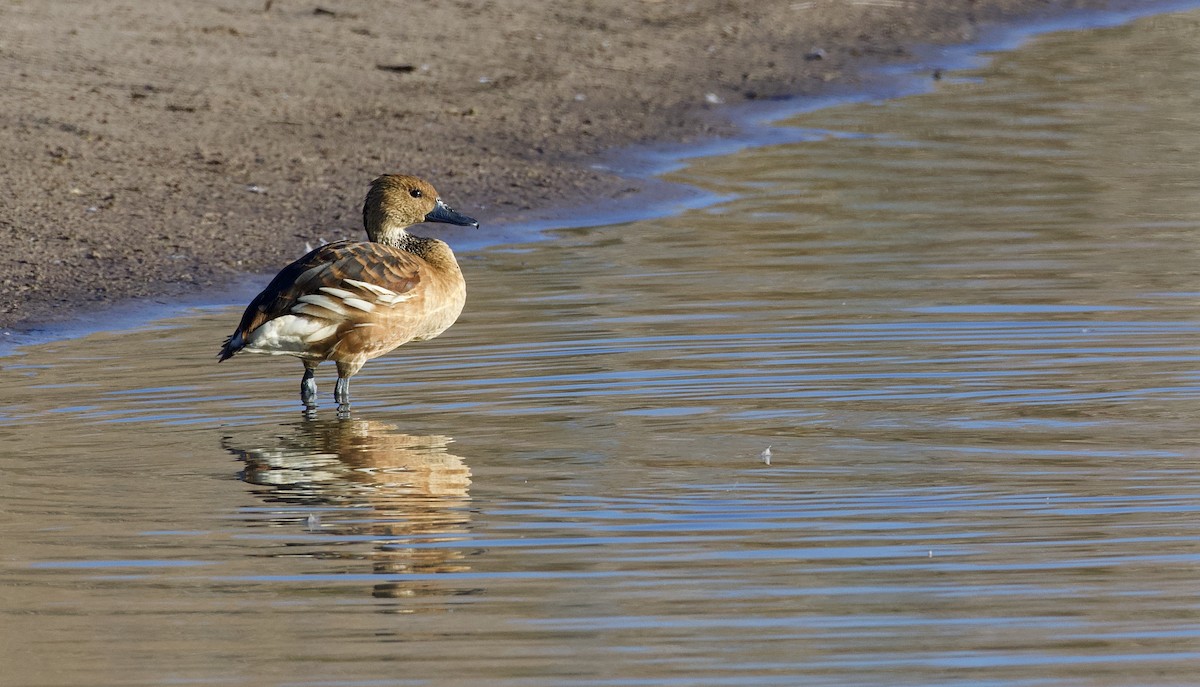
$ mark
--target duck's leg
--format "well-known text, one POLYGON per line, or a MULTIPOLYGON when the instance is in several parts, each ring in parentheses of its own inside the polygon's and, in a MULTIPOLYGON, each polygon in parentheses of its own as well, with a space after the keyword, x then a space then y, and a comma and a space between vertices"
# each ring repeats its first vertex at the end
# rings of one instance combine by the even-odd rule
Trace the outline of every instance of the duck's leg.
POLYGON ((340 410, 344 407, 348 410, 349 402, 349 377, 339 377, 335 385, 335 400, 338 404, 340 410))
POLYGON ((348 415, 350 410, 349 389, 349 383, 350 377, 356 373, 361 367, 363 363, 357 363, 337 362, 338 378, 335 387, 335 400, 338 404, 338 411, 339 415, 348 415))
POLYGON ((301 399, 306 408, 311 410, 317 408, 317 388, 315 380, 315 371, 317 364, 304 361, 305 370, 301 384, 301 399))

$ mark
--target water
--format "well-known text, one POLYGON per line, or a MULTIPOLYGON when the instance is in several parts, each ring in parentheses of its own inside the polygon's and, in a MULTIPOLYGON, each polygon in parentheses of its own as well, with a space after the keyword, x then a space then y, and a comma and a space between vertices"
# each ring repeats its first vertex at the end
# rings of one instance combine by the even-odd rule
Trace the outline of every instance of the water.
POLYGON ((795 119, 802 141, 698 161, 672 176, 726 199, 672 218, 558 232, 550 241, 480 250, 463 261, 472 289, 466 314, 444 338, 372 362, 356 380, 354 420, 333 418, 331 371, 320 377, 326 406, 315 421, 300 417, 295 361, 241 358, 214 366, 215 350, 239 312, 213 308, 146 327, 29 347, 2 361, 0 417, 0 683, 16 685, 900 685, 1191 684, 1200 661, 1200 469, 1195 418, 1200 414, 1200 231, 1200 55, 1194 49, 1200 13, 1148 18, 1123 27, 1047 36, 976 71, 948 75, 929 95, 822 110, 795 119))

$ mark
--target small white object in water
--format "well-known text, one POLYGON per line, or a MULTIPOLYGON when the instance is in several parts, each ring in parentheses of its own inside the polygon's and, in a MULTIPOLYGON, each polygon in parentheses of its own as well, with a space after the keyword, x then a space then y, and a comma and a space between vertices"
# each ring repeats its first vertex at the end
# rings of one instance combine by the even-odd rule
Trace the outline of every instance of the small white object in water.
POLYGON ((318 514, 314 513, 310 513, 307 517, 306 521, 307 527, 309 531, 315 531, 320 528, 320 518, 318 514))
POLYGON ((760 457, 763 463, 767 465, 771 465, 771 446, 769 446, 761 452, 760 457))
POLYGON ((933 557, 933 553, 932 550, 929 550, 928 553, 928 557, 931 558, 933 557))
POLYGON ((707 93, 705 97, 705 101, 710 104, 721 104, 725 102, 721 97, 714 93, 707 93))

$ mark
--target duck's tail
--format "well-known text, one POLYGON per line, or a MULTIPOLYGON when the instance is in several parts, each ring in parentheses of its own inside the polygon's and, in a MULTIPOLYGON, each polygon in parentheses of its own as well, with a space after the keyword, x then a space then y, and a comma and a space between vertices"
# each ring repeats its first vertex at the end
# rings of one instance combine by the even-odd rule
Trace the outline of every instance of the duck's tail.
POLYGON ((226 338, 218 355, 218 362, 221 362, 232 357, 244 347, 245 343, 244 338, 240 330, 226 338))

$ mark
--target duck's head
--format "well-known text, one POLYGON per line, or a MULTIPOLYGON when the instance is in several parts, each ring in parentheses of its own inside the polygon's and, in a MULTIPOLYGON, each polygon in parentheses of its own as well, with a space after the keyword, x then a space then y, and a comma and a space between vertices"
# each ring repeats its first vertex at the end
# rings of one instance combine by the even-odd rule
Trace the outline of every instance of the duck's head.
POLYGON ((387 243, 391 243, 403 238, 407 227, 423 222, 442 222, 456 225, 478 227, 477 221, 455 211, 444 203, 430 183, 417 177, 406 175, 383 175, 373 181, 365 199, 363 210, 364 225, 370 240, 387 243))

